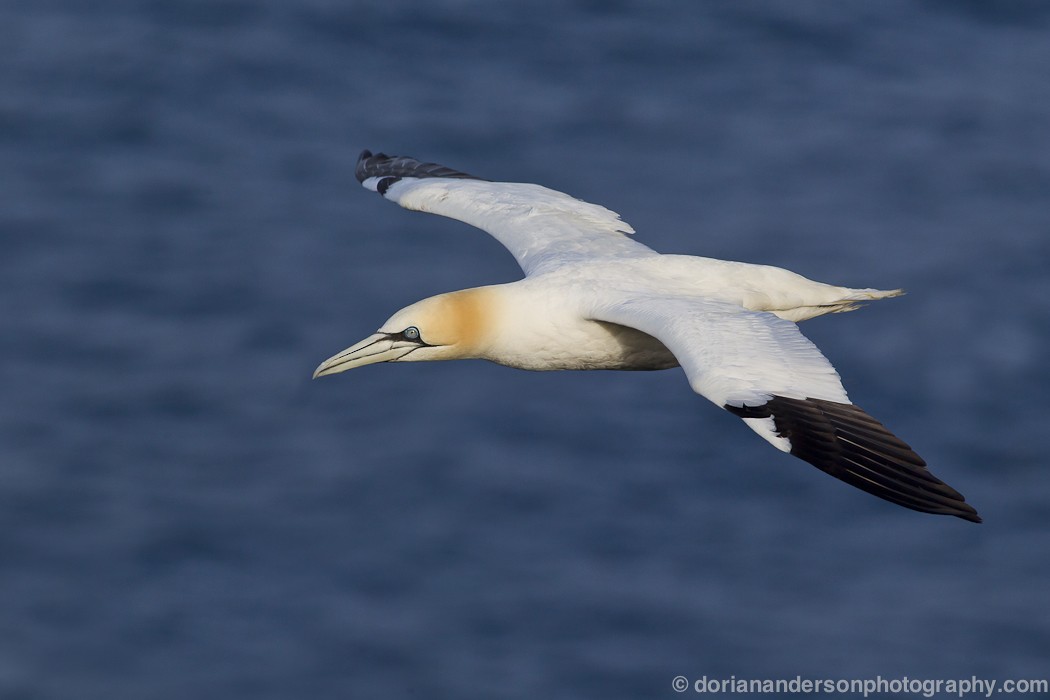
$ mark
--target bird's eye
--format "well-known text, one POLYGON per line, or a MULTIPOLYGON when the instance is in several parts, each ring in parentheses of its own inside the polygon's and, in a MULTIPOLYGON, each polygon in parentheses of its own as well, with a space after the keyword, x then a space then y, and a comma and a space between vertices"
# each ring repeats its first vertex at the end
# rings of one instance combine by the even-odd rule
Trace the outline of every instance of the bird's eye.
POLYGON ((407 340, 414 341, 420 339, 420 332, 417 327, 411 326, 403 331, 402 336, 407 340))

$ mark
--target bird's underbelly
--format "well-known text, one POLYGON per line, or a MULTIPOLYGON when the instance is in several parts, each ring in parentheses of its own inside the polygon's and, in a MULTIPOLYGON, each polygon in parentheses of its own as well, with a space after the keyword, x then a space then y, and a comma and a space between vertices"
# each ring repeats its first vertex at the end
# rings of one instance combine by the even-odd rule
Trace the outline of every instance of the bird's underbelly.
POLYGON ((679 366, 677 359, 658 339, 632 328, 605 322, 590 321, 568 328, 563 328, 544 337, 536 337, 527 344, 519 344, 512 350, 487 358, 500 364, 521 369, 540 371, 567 370, 660 370, 679 366))

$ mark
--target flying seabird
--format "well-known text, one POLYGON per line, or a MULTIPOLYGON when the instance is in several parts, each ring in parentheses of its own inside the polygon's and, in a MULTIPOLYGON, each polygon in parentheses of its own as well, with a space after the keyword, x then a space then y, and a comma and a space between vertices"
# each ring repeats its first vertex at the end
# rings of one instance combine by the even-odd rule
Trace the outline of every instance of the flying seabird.
POLYGON ((682 366, 694 391, 737 416, 769 443, 864 491, 910 509, 982 522, 961 494, 934 476, 912 448, 850 401, 833 366, 795 324, 820 315, 853 310, 862 302, 898 296, 902 290, 853 289, 815 282, 782 268, 682 255, 660 254, 628 237, 634 230, 608 209, 535 184, 492 182, 444 166, 365 150, 356 164, 356 177, 363 186, 406 208, 456 219, 487 231, 508 249, 526 274, 520 281, 446 293, 417 302, 395 313, 371 336, 322 362, 314 378, 374 363, 477 358, 527 370, 655 370, 682 366))

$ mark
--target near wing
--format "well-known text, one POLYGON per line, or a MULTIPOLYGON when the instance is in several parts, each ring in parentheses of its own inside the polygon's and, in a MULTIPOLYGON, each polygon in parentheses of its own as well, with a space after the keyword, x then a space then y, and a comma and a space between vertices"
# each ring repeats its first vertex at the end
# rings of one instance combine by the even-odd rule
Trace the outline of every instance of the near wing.
POLYGON ((826 473, 881 498, 918 511, 954 515, 977 523, 982 521, 962 495, 935 477, 912 449, 859 407, 851 404, 833 366, 793 323, 767 313, 749 311, 734 305, 702 299, 647 297, 641 296, 597 306, 589 317, 634 328, 658 338, 679 360, 694 391, 742 418, 752 429, 775 446, 810 463, 826 473))
POLYGON ((634 230, 610 210, 535 184, 490 182, 437 164, 420 162, 411 158, 372 153, 366 150, 360 155, 356 168, 356 177, 362 185, 407 209, 432 213, 462 221, 482 229, 500 241, 513 255, 527 275, 553 267, 570 260, 641 257, 655 254, 652 250, 628 237, 634 230))

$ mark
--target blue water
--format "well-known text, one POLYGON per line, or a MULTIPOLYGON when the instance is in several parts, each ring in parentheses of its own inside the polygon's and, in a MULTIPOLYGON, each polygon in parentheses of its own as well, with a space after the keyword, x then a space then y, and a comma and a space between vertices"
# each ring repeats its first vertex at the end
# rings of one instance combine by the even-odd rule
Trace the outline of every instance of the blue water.
POLYGON ((1050 332, 1050 6, 1039 2, 527 2, 135 1, 11 0, 0 5, 0 698, 22 699, 347 698, 673 698, 672 677, 817 678, 1044 678, 1050 675, 1050 483, 1045 456, 1050 332), (803 326, 841 371, 852 398, 908 441, 985 516, 984 526, 914 513, 872 498, 771 449, 731 416, 691 393, 681 373, 526 373, 477 362, 373 366, 313 383, 317 363, 370 333, 395 310, 426 295, 518 278, 516 264, 494 241, 462 224, 403 211, 356 186, 352 167, 361 148, 419 156, 492 179, 539 182, 619 211, 656 250, 776 264, 829 283, 908 289, 909 295, 803 326))

